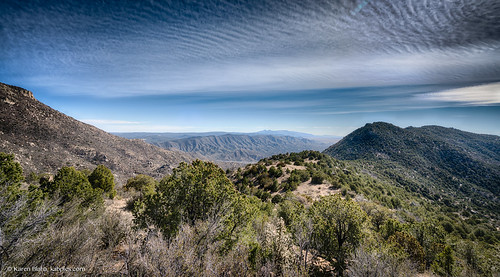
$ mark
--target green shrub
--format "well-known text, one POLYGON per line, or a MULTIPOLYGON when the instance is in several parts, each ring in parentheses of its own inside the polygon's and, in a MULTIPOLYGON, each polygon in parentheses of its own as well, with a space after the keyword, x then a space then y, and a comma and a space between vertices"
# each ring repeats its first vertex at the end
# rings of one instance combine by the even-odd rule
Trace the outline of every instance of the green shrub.
POLYGON ((141 195, 146 195, 153 194, 158 183, 153 177, 141 174, 138 175, 133 177, 127 180, 127 182, 125 186, 124 187, 125 190, 130 190, 132 189, 136 191, 140 192, 141 195))
POLYGON ((191 164, 181 163, 178 168, 174 169, 173 174, 162 179, 158 186, 155 194, 147 195, 145 198, 141 209, 135 209, 134 214, 136 218, 136 223, 145 228, 150 222, 157 226, 168 239, 176 234, 182 222, 192 226, 197 221, 202 220, 206 220, 211 214, 221 212, 223 217, 227 217, 226 225, 228 233, 234 231, 234 226, 240 223, 239 220, 243 218, 245 213, 245 200, 239 195, 234 186, 226 176, 223 170, 213 163, 196 160, 191 164))
POLYGON ((313 224, 313 235, 314 247, 322 257, 334 265, 335 270, 339 276, 343 276, 347 261, 351 253, 354 251, 361 241, 362 235, 362 225, 366 218, 365 212, 360 208, 358 204, 351 200, 344 200, 338 194, 321 198, 321 200, 314 202, 309 211, 313 224))
POLYGON ((98 165, 94 170, 89 176, 88 179, 90 183, 94 189, 98 188, 102 190, 108 194, 109 198, 113 199, 116 194, 114 181, 114 177, 110 169, 109 169, 103 165, 98 165))
POLYGON ((82 199, 82 205, 87 207, 93 204, 102 205, 103 203, 102 195, 103 191, 100 187, 94 189, 88 180, 86 175, 72 167, 62 167, 55 176, 53 181, 51 182, 47 180, 42 182, 40 187, 42 190, 50 195, 57 196, 61 198, 63 204, 71 201, 76 198, 82 199))

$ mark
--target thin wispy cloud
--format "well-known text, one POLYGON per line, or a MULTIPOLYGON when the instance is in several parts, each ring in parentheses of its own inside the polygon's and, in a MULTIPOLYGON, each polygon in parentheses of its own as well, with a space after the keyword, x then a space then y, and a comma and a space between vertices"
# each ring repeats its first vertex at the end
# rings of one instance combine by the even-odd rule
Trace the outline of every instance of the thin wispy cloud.
POLYGON ((433 101, 458 102, 471 105, 485 105, 500 104, 500 83, 494 83, 485 85, 475 86, 449 90, 423 95, 422 98, 426 100, 433 101))
POLYGON ((443 83, 459 78, 464 81, 491 81, 500 75, 498 57, 490 61, 491 67, 485 68, 483 61, 498 55, 500 33, 499 20, 500 4, 496 1, 337 1, 333 2, 301 1, 257 1, 234 3, 222 1, 166 4, 162 2, 114 5, 105 1, 98 4, 63 2, 51 5, 26 4, 21 6, 8 1, 3 3, 1 56, 11 74, 21 71, 65 84, 76 84, 63 91, 54 86, 55 92, 114 96, 206 91, 310 89, 352 86, 443 83), (443 66, 431 67, 424 62, 431 56, 434 65, 439 63, 443 66), (448 66, 453 66, 454 70, 450 73, 448 66))

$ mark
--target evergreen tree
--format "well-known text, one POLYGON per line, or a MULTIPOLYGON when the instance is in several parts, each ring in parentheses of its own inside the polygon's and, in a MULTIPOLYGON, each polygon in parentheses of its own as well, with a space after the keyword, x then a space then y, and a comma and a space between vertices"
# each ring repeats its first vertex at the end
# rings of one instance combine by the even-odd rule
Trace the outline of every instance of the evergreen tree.
POLYGON ((320 201, 314 202, 310 210, 313 226, 313 237, 314 245, 316 249, 322 257, 334 265, 337 276, 343 276, 348 257, 360 243, 362 236, 362 225, 366 218, 364 211, 360 208, 358 204, 351 200, 344 200, 338 195, 322 197, 320 201))
POLYGON ((43 181, 40 187, 44 192, 61 197, 63 204, 77 198, 82 199, 82 205, 87 206, 94 204, 100 205, 103 201, 102 196, 103 190, 99 188, 94 189, 88 180, 87 176, 73 167, 62 167, 55 176, 53 181, 43 181))
POLYGON ((22 166, 21 168, 20 164, 14 161, 14 155, 0 152, 0 194, 5 195, 8 199, 12 200, 18 195, 21 183, 24 180, 22 166))
MULTIPOLYGON (((176 234, 181 223, 186 223, 192 225, 199 220, 205 220, 212 214, 224 211, 228 214, 235 210, 240 199, 234 186, 226 176, 224 171, 213 163, 196 160, 191 164, 181 163, 178 168, 174 169, 173 174, 164 178, 158 186, 155 194, 146 196, 143 203, 136 203, 134 211, 137 223, 145 228, 150 222, 160 228, 166 237, 170 237, 176 234)), ((227 221, 228 224, 234 225, 234 222, 227 221)))
POLYGON ((114 181, 114 177, 110 169, 109 169, 103 165, 98 165, 94 170, 89 176, 88 179, 90 183, 94 189, 98 188, 103 190, 104 192, 108 193, 108 195, 112 200, 116 194, 116 192, 114 188, 115 184, 114 181))
POLYGON ((433 271, 442 276, 451 277, 449 276, 454 276, 455 259, 453 255, 453 251, 449 245, 447 245, 441 253, 437 255, 436 259, 432 266, 433 271))

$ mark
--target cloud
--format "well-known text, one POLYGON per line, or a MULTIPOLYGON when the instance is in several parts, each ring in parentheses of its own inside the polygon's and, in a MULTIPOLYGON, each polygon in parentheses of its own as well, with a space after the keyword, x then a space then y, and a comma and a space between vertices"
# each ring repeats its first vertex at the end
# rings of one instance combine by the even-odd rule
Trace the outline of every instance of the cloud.
POLYGON ((500 83, 494 83, 492 84, 474 86, 455 89, 421 95, 420 97, 425 100, 432 101, 457 102, 463 103, 469 105, 489 105, 500 104, 500 83))
POLYGON ((7 0, 0 5, 4 15, 0 20, 0 37, 3 42, 0 46, 0 57, 5 68, 0 70, 0 77, 5 81, 16 78, 15 83, 24 83, 28 80, 46 80, 53 92, 60 94, 85 94, 113 97, 136 95, 186 93, 208 91, 242 91, 291 90, 385 85, 491 81, 500 76, 500 2, 493 0, 416 1, 412 0, 396 1, 383 0, 371 1, 292 1, 243 1, 236 3, 229 1, 190 1, 189 5, 179 1, 169 4, 157 1, 143 2, 139 5, 123 3, 116 5, 104 2, 61 3, 50 5, 28 3, 21 8, 7 0))

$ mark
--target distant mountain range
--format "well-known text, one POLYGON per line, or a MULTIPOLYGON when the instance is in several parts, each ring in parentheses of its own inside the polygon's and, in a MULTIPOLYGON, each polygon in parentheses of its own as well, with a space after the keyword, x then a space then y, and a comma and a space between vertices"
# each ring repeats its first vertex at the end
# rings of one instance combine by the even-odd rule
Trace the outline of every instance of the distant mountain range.
POLYGON ((221 131, 209 132, 187 132, 183 133, 167 132, 160 133, 156 132, 115 132, 113 134, 130 139, 143 139, 151 143, 161 142, 178 139, 197 137, 215 136, 228 135, 228 134, 235 135, 239 135, 258 136, 262 135, 285 136, 301 138, 305 138, 326 143, 330 145, 338 141, 343 137, 339 136, 317 135, 306 133, 284 130, 262 130, 262 131, 246 133, 242 132, 225 132, 221 131))
POLYGON ((432 126, 401 128, 388 123, 377 122, 358 129, 324 151, 335 158, 345 160, 356 160, 367 171, 380 177, 390 179, 410 190, 420 193, 427 198, 444 202, 451 206, 458 205, 464 202, 473 207, 485 209, 483 214, 495 213, 498 218, 500 214, 500 137, 493 135, 483 135, 466 132, 451 128, 432 126))
POLYGON ((91 168, 99 164, 103 164, 112 170, 118 179, 122 181, 136 173, 142 173, 154 176, 162 176, 176 166, 179 162, 193 160, 191 156, 183 152, 172 150, 166 150, 138 140, 130 140, 107 133, 93 126, 80 122, 51 108, 36 100, 31 92, 21 88, 0 83, 0 146, 0 151, 14 154, 24 169, 25 173, 33 172, 38 173, 53 172, 63 166, 75 166, 79 168, 91 168))
POLYGON ((331 143, 339 140, 339 138, 333 137, 322 137, 309 134, 287 131, 262 131, 254 133, 228 133, 220 132, 198 133, 115 133, 126 138, 141 139, 149 143, 168 149, 176 149, 190 153, 206 159, 221 163, 229 163, 238 164, 255 162, 262 158, 281 153, 290 152, 297 152, 305 150, 325 150, 331 143))

